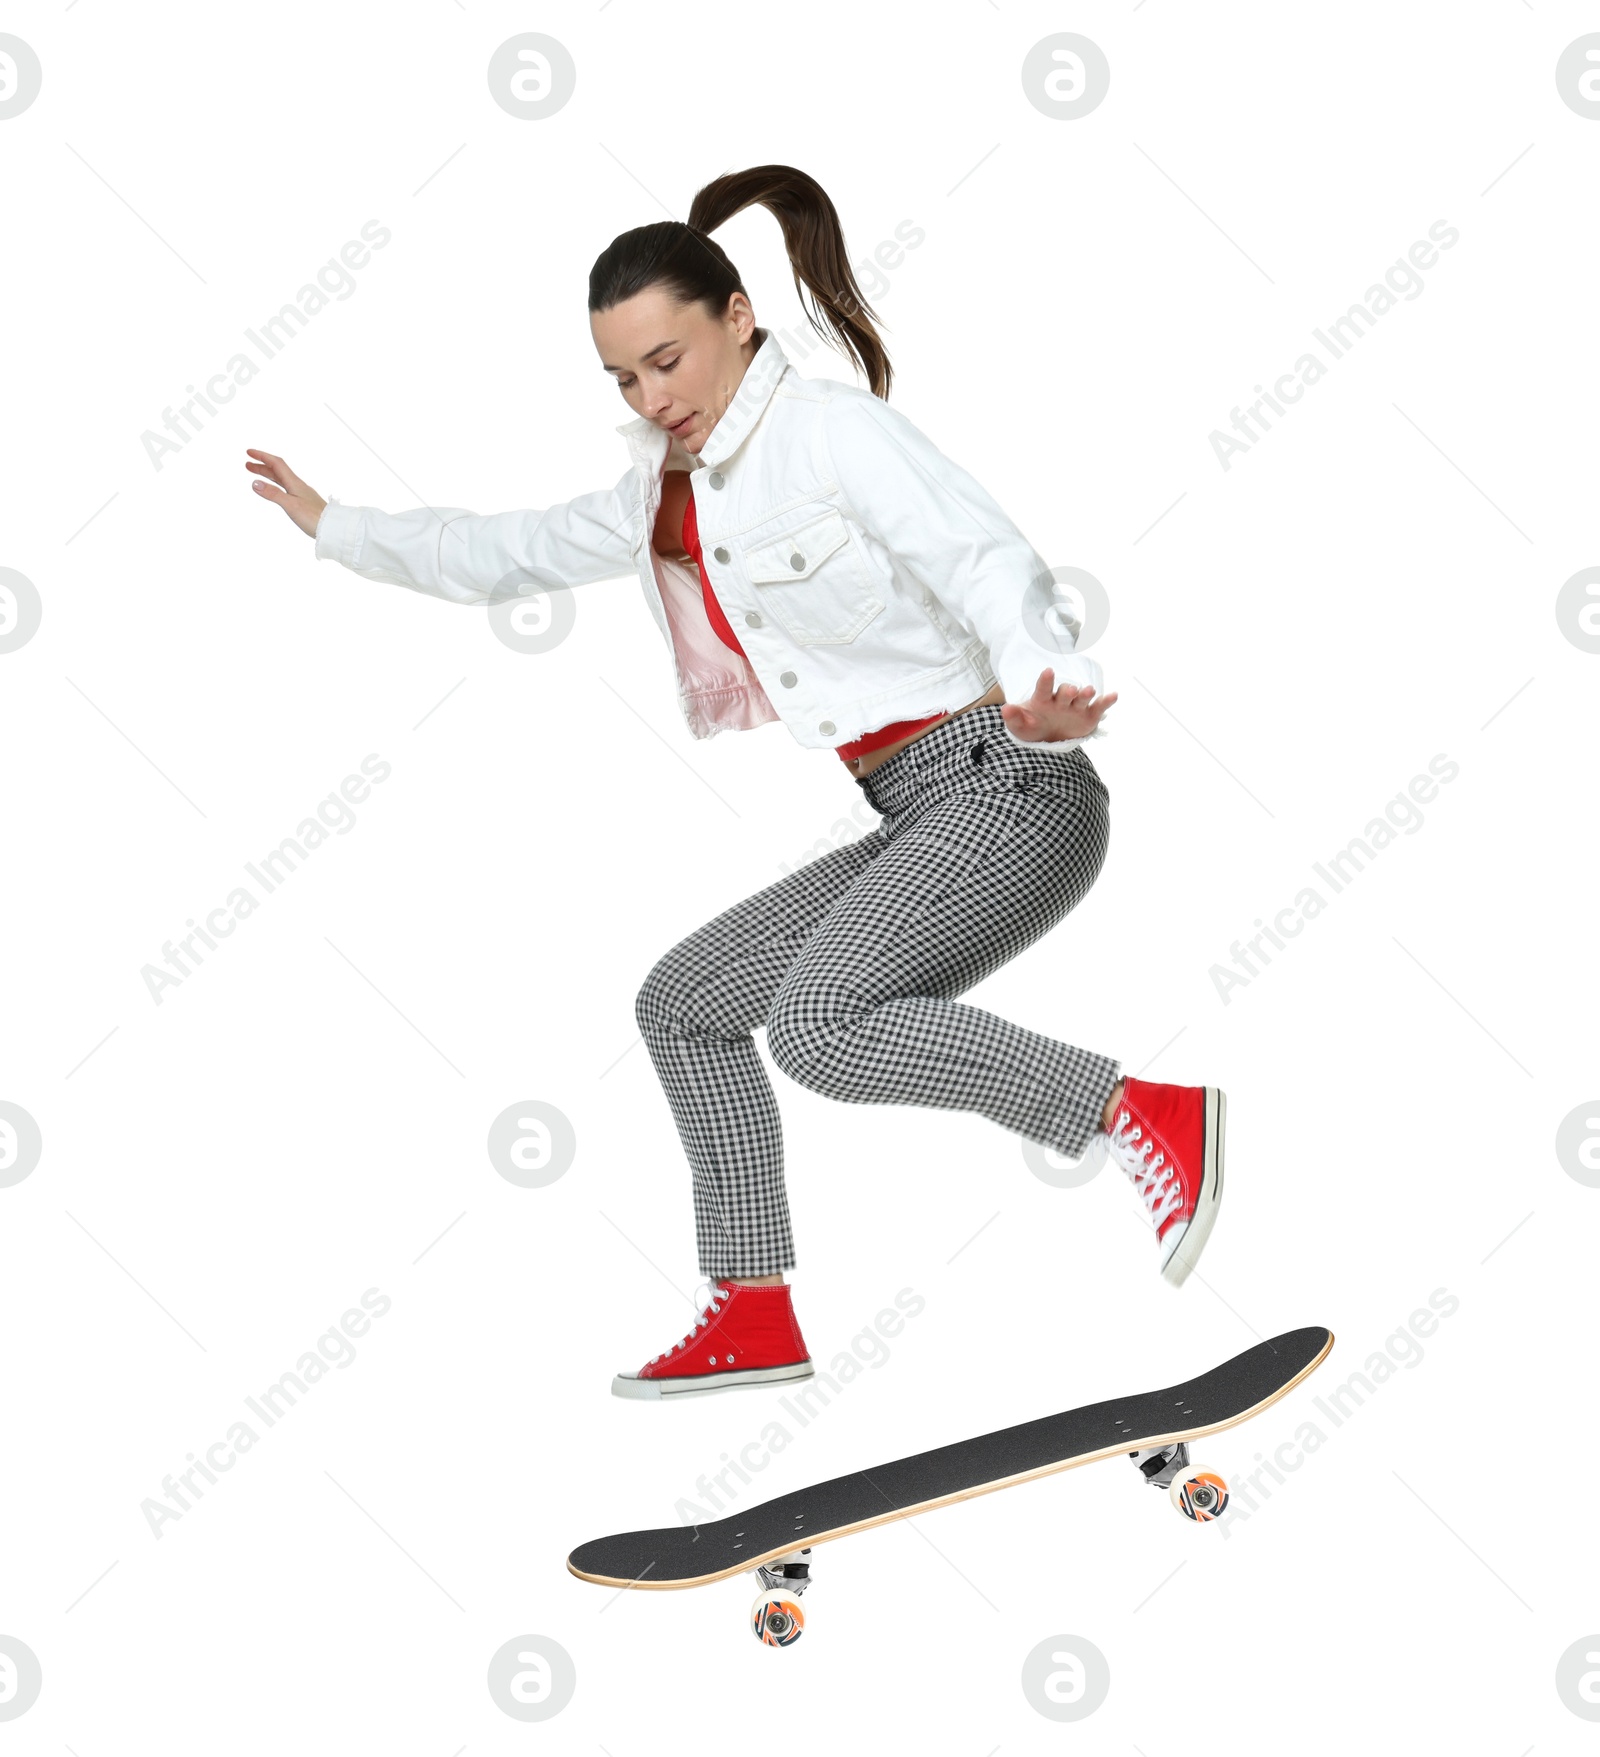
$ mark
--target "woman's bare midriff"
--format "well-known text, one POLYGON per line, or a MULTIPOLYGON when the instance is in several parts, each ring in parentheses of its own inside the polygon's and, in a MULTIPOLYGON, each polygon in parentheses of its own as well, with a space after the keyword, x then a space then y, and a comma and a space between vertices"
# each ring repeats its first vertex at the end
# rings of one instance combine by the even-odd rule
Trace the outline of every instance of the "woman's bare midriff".
MULTIPOLYGON (((668 469, 663 472, 663 494, 651 546, 659 553, 693 568, 693 559, 683 552, 681 539, 683 520, 690 492, 689 471, 668 469)), ((912 742, 935 729, 941 721, 855 758, 843 760, 853 777, 859 780, 887 761, 912 742)), ((947 718, 957 716, 979 706, 1002 703, 1005 699, 1002 686, 997 682, 985 695, 952 712, 947 718)))

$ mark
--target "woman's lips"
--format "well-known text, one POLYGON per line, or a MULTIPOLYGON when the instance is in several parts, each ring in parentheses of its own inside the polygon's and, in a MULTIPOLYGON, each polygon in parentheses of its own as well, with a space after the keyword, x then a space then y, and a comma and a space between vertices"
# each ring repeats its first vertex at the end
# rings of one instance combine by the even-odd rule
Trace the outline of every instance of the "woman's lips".
POLYGON ((667 430, 674 434, 682 434, 693 419, 692 413, 680 421, 669 426, 667 430))

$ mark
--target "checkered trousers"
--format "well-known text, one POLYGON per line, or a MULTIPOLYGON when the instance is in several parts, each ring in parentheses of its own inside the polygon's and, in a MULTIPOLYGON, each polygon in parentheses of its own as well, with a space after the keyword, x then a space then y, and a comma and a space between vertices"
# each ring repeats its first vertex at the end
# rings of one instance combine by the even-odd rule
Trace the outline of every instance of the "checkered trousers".
POLYGON ((802 866, 714 917, 661 956, 639 990, 635 1013, 690 1163, 701 1274, 757 1277, 794 1267, 778 1108, 751 1033, 764 1026, 770 1058, 791 1079, 842 1101, 978 1111, 1005 1129, 1073 1157, 1085 1150, 1121 1070, 1118 1060, 1036 1032, 954 999, 1050 930, 1087 894, 1104 861, 1109 839, 1109 793, 1083 746, 1019 745, 1007 736, 997 705, 985 705, 941 723, 858 782, 882 820, 871 832, 802 866))

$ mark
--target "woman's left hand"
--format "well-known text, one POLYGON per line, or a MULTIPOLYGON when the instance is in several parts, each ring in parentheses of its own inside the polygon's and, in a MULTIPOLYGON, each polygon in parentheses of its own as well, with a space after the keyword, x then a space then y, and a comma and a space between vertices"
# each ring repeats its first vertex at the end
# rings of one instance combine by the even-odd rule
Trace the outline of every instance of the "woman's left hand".
POLYGON ((1077 688, 1067 685, 1054 689, 1054 668, 1047 668, 1041 673, 1032 697, 1024 704, 1003 703, 1000 710, 1009 731, 1023 741, 1055 741, 1080 739, 1092 735, 1104 713, 1118 699, 1116 691, 1094 700, 1096 693, 1090 685, 1077 688))

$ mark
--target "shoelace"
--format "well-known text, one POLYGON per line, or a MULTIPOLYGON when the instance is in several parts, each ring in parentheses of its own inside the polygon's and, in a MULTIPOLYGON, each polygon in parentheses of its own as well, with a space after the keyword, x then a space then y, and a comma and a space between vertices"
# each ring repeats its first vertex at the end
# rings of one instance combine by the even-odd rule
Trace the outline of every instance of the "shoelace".
POLYGON ((1125 1108, 1118 1115, 1108 1137, 1108 1144, 1149 1210, 1153 1224, 1158 1228, 1166 1217, 1182 1205, 1182 1191, 1176 1164, 1166 1162, 1165 1155, 1157 1150, 1151 1158, 1154 1142, 1146 1137, 1125 1108))
POLYGON ((703 1281, 696 1288, 696 1304, 702 1308, 693 1325, 681 1340, 669 1349, 651 1358, 651 1362, 662 1359, 691 1342, 699 1328, 708 1324, 714 1316, 718 1316, 732 1295, 732 1287, 703 1281), (706 1300, 702 1301, 698 1298, 701 1288, 709 1288, 710 1292, 706 1300))

